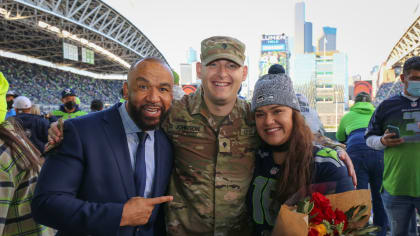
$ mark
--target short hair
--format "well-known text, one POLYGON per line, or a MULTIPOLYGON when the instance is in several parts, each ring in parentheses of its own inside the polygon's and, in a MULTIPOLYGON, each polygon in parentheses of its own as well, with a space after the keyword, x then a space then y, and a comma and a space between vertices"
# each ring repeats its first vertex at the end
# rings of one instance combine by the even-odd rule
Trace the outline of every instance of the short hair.
POLYGON ((135 67, 137 65, 142 62, 146 61, 151 62, 156 62, 161 64, 166 67, 171 71, 172 71, 168 64, 163 60, 159 58, 155 57, 147 56, 149 57, 146 57, 142 59, 137 60, 133 63, 131 65, 129 71, 132 71, 135 67))
POLYGON ((360 102, 371 102, 371 96, 367 93, 365 92, 361 92, 357 94, 355 98, 355 103, 360 102))
POLYGON ((403 66, 403 73, 404 75, 408 75, 411 71, 412 70, 416 70, 420 71, 420 56, 414 56, 405 61, 404 65, 403 66))
POLYGON ((91 110, 94 111, 101 111, 103 108, 103 103, 102 101, 98 99, 94 99, 91 103, 91 110))

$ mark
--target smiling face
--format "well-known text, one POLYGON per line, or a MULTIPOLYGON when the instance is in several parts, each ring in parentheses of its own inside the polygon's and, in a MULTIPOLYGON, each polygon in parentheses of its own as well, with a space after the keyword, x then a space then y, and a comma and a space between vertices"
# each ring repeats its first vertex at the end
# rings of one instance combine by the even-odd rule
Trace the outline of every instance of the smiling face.
POLYGON ((197 63, 197 73, 198 77, 202 79, 202 84, 205 96, 210 103, 217 105, 225 105, 236 101, 237 95, 242 82, 246 79, 247 73, 247 66, 241 66, 229 60, 221 59, 209 63, 208 65, 204 65, 200 63, 197 63))
POLYGON ((152 130, 159 126, 161 120, 169 109, 171 105, 173 96, 172 95, 173 81, 172 74, 168 67, 162 65, 159 61, 153 60, 145 60, 136 64, 132 70, 128 73, 128 81, 124 85, 124 92, 128 95, 127 110, 130 116, 137 125, 143 130, 152 130))
POLYGON ((293 109, 287 106, 279 105, 268 105, 257 108, 255 112, 255 116, 257 131, 261 139, 271 146, 278 146, 285 143, 289 140, 293 127, 293 109))

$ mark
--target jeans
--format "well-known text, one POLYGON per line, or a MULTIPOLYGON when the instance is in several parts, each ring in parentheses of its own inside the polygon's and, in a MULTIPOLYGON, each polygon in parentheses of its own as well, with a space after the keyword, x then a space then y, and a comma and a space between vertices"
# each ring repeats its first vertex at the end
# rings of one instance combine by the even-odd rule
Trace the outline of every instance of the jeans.
POLYGON ((415 209, 420 210, 420 198, 405 196, 393 196, 389 194, 385 189, 382 194, 382 199, 391 224, 391 236, 416 236, 416 216, 415 209))
POLYGON ((372 198, 373 218, 373 224, 379 226, 383 229, 375 235, 380 236, 385 236, 388 225, 388 218, 384 208, 382 198, 380 192, 382 184, 382 179, 384 167, 383 156, 383 151, 378 151, 371 149, 367 147, 353 146, 347 150, 348 154, 353 162, 355 170, 357 177, 357 189, 368 189, 368 184, 370 184, 371 194, 372 198))

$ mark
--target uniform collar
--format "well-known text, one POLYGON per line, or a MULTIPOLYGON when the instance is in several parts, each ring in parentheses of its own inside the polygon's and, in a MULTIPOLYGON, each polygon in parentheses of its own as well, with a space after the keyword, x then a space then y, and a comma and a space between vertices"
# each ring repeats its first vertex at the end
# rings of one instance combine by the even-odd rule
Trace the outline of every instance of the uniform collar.
MULTIPOLYGON (((191 102, 188 104, 189 108, 190 111, 192 115, 200 114, 207 118, 208 120, 212 116, 206 105, 204 101, 203 94, 203 90, 201 85, 200 87, 192 96, 191 102)), ((228 121, 233 122, 239 118, 243 118, 253 120, 252 115, 250 111, 250 107, 249 103, 244 100, 240 99, 237 98, 234 106, 232 110, 228 115, 228 121)))

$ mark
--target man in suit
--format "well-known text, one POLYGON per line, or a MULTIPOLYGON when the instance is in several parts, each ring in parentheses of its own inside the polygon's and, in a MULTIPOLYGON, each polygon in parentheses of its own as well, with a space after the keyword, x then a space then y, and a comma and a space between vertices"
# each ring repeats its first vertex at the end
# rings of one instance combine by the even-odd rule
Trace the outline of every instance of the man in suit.
POLYGON ((107 110, 68 120, 64 124, 63 136, 65 137, 60 145, 50 153, 41 171, 32 205, 33 216, 37 222, 58 229, 58 235, 137 235, 142 236, 163 235, 165 230, 161 204, 172 200, 173 196, 163 196, 166 192, 172 165, 172 148, 164 133, 158 128, 161 120, 169 109, 172 99, 173 78, 170 68, 163 62, 158 59, 146 58, 134 64, 130 69, 127 82, 123 83, 127 102, 117 104, 107 110))

